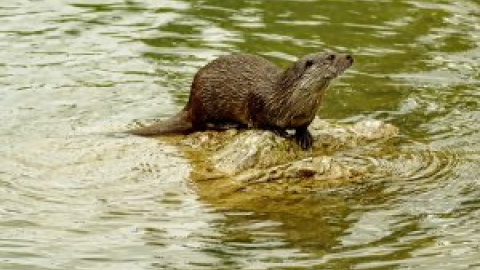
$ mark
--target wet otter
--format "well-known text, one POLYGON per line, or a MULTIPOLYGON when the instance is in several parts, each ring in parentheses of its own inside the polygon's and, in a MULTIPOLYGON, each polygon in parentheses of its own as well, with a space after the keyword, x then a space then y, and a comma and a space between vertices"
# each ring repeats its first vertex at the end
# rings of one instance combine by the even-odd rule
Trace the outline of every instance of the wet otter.
POLYGON ((246 54, 236 54, 219 57, 200 69, 194 77, 188 102, 183 110, 165 122, 128 131, 128 133, 143 136, 152 136, 164 134, 187 133, 209 129, 221 129, 228 126, 241 127, 250 127, 271 130, 278 134, 286 136, 288 130, 295 130, 295 139, 304 150, 310 148, 313 142, 313 138, 307 128, 312 121, 321 103, 329 83, 352 65, 353 59, 352 55, 327 52, 306 55, 300 58, 284 71, 264 58, 258 56, 246 54))

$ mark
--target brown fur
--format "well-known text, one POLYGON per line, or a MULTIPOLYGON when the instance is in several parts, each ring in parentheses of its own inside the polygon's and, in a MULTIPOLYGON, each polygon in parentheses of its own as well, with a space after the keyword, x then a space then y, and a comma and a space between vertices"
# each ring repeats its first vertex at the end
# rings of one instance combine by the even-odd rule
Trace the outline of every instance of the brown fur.
POLYGON ((313 119, 322 101, 325 91, 331 80, 340 74, 353 63, 353 59, 350 55, 327 53, 318 53, 304 56, 295 62, 284 71, 262 57, 246 54, 236 54, 219 57, 200 69, 196 74, 192 82, 189 100, 183 110, 173 117, 165 122, 127 132, 132 134, 144 136, 152 136, 164 134, 186 133, 232 125, 239 127, 253 127, 273 130, 285 134, 287 129, 295 129, 298 143, 305 149, 309 148, 313 142, 307 128, 313 119))

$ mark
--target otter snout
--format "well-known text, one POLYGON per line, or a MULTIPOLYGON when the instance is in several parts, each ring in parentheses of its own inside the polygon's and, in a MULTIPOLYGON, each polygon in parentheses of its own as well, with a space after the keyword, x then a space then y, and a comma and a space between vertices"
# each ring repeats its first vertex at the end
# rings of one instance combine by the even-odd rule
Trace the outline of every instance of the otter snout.
POLYGON ((347 69, 354 63, 354 59, 352 55, 350 54, 337 54, 333 63, 333 65, 337 70, 336 74, 337 76, 344 72, 347 69))
POLYGON ((354 59, 352 55, 350 54, 338 54, 335 60, 337 60, 335 64, 348 64, 348 66, 350 66, 354 63, 354 59))
POLYGON ((354 60, 353 56, 349 54, 346 54, 345 57, 345 59, 351 63, 352 65, 354 61, 354 60))

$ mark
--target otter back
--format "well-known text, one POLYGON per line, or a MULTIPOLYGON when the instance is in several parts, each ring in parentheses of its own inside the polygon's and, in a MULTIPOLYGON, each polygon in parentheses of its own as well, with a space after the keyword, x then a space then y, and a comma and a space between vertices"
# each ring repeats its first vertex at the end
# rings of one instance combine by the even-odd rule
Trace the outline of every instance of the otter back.
POLYGON ((235 54, 220 57, 200 69, 195 76, 191 88, 190 98, 185 110, 191 111, 192 121, 195 128, 202 129, 209 123, 216 124, 229 123, 233 123, 245 125, 251 125, 250 120, 250 115, 248 103, 250 93, 255 93, 256 96, 268 95, 271 93, 281 71, 279 68, 267 60, 258 56, 246 54, 235 54))

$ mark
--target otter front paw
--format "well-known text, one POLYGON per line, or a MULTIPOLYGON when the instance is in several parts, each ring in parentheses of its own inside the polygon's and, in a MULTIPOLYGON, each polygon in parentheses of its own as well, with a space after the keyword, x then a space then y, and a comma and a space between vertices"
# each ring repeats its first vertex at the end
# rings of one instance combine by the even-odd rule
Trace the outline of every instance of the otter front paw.
POLYGON ((313 138, 311 134, 307 129, 303 130, 297 130, 295 136, 296 141, 303 150, 307 150, 311 148, 313 143, 313 138))

